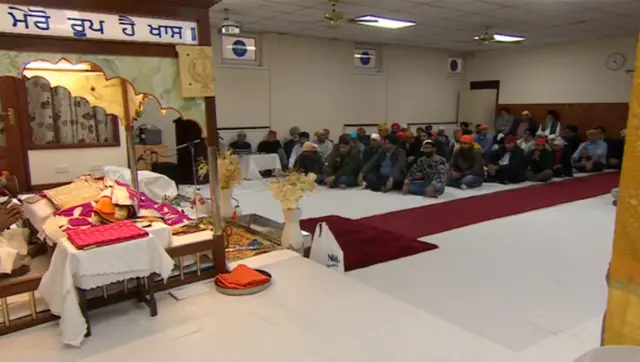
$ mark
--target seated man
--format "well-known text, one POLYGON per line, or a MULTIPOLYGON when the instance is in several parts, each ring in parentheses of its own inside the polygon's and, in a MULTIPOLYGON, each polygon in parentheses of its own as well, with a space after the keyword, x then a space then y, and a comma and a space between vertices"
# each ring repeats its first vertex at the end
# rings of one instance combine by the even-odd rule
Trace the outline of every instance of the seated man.
POLYGON ((620 138, 618 139, 605 140, 608 146, 607 163, 608 168, 620 170, 622 165, 622 160, 624 152, 624 145, 626 134, 626 129, 622 129, 620 132, 620 138))
POLYGON ((490 154, 492 150, 493 142, 493 137, 488 134, 488 126, 484 124, 476 126, 476 133, 474 137, 475 142, 480 146, 482 155, 485 160, 488 160, 490 154))
POLYGON ((338 187, 345 190, 348 187, 352 187, 357 185, 357 177, 363 166, 362 160, 356 147, 350 144, 350 139, 340 138, 337 149, 330 153, 328 157, 322 182, 327 186, 331 188, 338 187))
POLYGON ((573 177, 573 168, 571 162, 571 153, 569 148, 566 144, 563 137, 552 135, 549 139, 551 146, 552 157, 553 171, 553 177, 561 178, 562 177, 573 177))
POLYGON ((547 182, 553 178, 553 162, 552 153, 549 149, 545 138, 540 137, 535 140, 535 147, 527 157, 528 159, 528 165, 526 175, 528 181, 537 182, 547 182))
POLYGON ((407 162, 405 150, 398 146, 399 141, 394 134, 388 134, 381 149, 363 168, 358 177, 358 184, 362 184, 365 179, 368 187, 372 191, 378 191, 387 192, 394 189, 400 190, 403 186, 406 174, 406 164, 407 162))
POLYGON ((27 241, 23 232, 25 229, 14 229, 8 230, 8 228, 23 218, 21 206, 11 203, 4 205, 0 206, 0 279, 6 277, 14 277, 24 275, 30 271, 27 241))
POLYGON ((518 183, 525 181, 525 174, 526 158, 523 150, 516 145, 517 140, 515 136, 507 136, 502 146, 491 155, 489 164, 487 166, 487 173, 486 182, 498 182, 503 184, 518 183))
POLYGON ((242 153, 251 153, 252 149, 252 145, 247 140, 247 136, 245 132, 240 130, 237 134, 237 139, 229 144, 229 148, 235 153, 235 152, 242 153))
POLYGON ((468 188, 475 188, 481 186, 483 182, 485 174, 484 167, 484 161, 481 152, 474 147, 473 137, 469 135, 460 136, 460 147, 453 153, 448 178, 448 186, 459 188, 464 190, 468 188))
POLYGON ((375 133, 370 135, 369 141, 369 145, 365 149, 362 156, 363 162, 365 164, 371 160, 379 151, 381 146, 381 138, 379 134, 375 133))
POLYGON ((535 148, 535 140, 533 135, 535 131, 535 130, 530 129, 526 129, 523 134, 522 138, 517 142, 518 147, 522 148, 525 153, 525 155, 529 155, 531 151, 535 148))
POLYGON ((317 174, 319 178, 322 173, 323 163, 324 162, 321 156, 318 151, 318 148, 314 143, 306 141, 300 149, 300 153, 296 159, 292 169, 306 174, 311 173, 317 174))
POLYGON ((435 150, 435 145, 433 140, 427 140, 423 142, 423 156, 419 158, 414 166, 410 170, 404 183, 402 194, 408 194, 426 196, 432 198, 436 198, 444 193, 446 180, 447 164, 446 160, 442 157, 437 155, 435 150))
POLYGON ((573 155, 572 158, 573 167, 579 172, 587 173, 596 172, 600 172, 604 170, 606 166, 607 148, 607 144, 602 140, 599 132, 594 129, 590 129, 587 133, 587 140, 580 145, 573 155))
POLYGON ((272 154, 277 154, 280 160, 282 166, 284 170, 287 165, 286 153, 280 140, 278 140, 276 131, 270 130, 267 134, 264 140, 259 143, 257 149, 257 153, 272 154))
POLYGON ((302 148, 305 143, 309 141, 309 137, 310 137, 308 132, 299 132, 296 139, 296 143, 291 152, 288 163, 288 168, 293 168, 296 162, 297 156, 302 152, 302 148))

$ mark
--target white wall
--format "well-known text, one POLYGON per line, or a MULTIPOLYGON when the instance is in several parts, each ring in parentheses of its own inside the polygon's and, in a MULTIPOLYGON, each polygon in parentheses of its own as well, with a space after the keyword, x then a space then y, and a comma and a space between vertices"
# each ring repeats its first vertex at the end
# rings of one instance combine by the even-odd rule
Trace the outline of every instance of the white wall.
POLYGON ((477 52, 467 60, 468 79, 472 81, 487 80, 500 80, 500 88, 499 103, 506 104, 541 103, 602 103, 629 102, 632 80, 632 74, 626 74, 625 69, 634 69, 637 42, 635 36, 626 38, 601 39, 590 42, 539 47, 524 47, 512 46, 506 50, 477 52), (620 71, 610 71, 605 66, 605 61, 610 53, 622 53, 626 58, 626 64, 620 71))
POLYGON ((56 183, 71 182, 81 175, 89 173, 100 175, 102 174, 102 167, 107 165, 120 166, 127 166, 126 134, 124 128, 120 124, 120 142, 121 146, 117 147, 73 149, 41 150, 29 150, 28 152, 30 177, 32 185, 39 185, 56 183))
POLYGON ((381 60, 382 72, 374 74, 364 74, 353 68, 353 43, 349 42, 271 34, 263 34, 260 44, 263 65, 259 68, 248 68, 220 65, 220 51, 219 36, 215 35, 217 116, 219 127, 270 127, 284 136, 292 125, 296 125, 311 133, 317 129, 329 128, 334 135, 343 132, 343 124, 354 123, 378 123, 398 121, 404 123, 429 123, 456 122, 457 91, 467 87, 468 81, 462 77, 451 77, 447 75, 447 58, 452 54, 446 51, 396 46, 385 46, 381 48, 381 60))

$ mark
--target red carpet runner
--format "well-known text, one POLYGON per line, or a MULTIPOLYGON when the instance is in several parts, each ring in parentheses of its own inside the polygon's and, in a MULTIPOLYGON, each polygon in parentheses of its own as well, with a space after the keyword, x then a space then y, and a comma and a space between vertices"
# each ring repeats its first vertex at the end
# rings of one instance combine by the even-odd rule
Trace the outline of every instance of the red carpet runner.
POLYGON ((554 206, 607 194, 613 188, 618 187, 620 173, 608 172, 603 174, 593 175, 544 184, 487 194, 383 214, 360 219, 358 221, 415 239, 444 232, 478 223, 554 206))
POLYGON ((313 234, 318 223, 325 221, 344 252, 345 271, 358 269, 436 249, 438 246, 411 238, 371 226, 359 221, 332 215, 323 217, 301 220, 300 224, 303 230, 313 234))

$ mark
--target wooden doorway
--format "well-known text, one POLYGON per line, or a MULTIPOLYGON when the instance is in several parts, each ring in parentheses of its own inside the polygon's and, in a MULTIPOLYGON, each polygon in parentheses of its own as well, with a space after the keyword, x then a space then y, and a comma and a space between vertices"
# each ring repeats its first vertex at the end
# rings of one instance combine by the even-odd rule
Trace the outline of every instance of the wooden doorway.
POLYGON ((8 171, 13 175, 17 177, 19 186, 21 191, 26 190, 29 183, 27 179, 28 175, 27 171, 28 167, 26 160, 26 155, 23 147, 21 133, 21 113, 25 107, 21 104, 25 99, 25 92, 23 80, 9 76, 0 76, 0 171, 8 171))

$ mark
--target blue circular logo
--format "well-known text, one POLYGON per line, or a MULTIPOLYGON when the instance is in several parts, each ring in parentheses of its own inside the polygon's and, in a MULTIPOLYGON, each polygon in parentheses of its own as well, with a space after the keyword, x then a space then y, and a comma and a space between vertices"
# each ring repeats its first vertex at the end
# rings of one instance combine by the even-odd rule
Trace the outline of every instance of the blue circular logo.
POLYGON ((248 50, 247 46, 245 42, 241 40, 237 40, 233 42, 232 47, 232 51, 235 56, 239 58, 245 57, 248 51, 248 50))
POLYGON ((453 59, 451 59, 449 65, 450 69, 452 72, 456 72, 459 68, 459 64, 457 60, 453 59))
POLYGON ((360 58, 359 56, 360 62, 363 66, 367 66, 371 64, 372 58, 371 54, 369 52, 365 51, 364 51, 360 53, 360 58))

